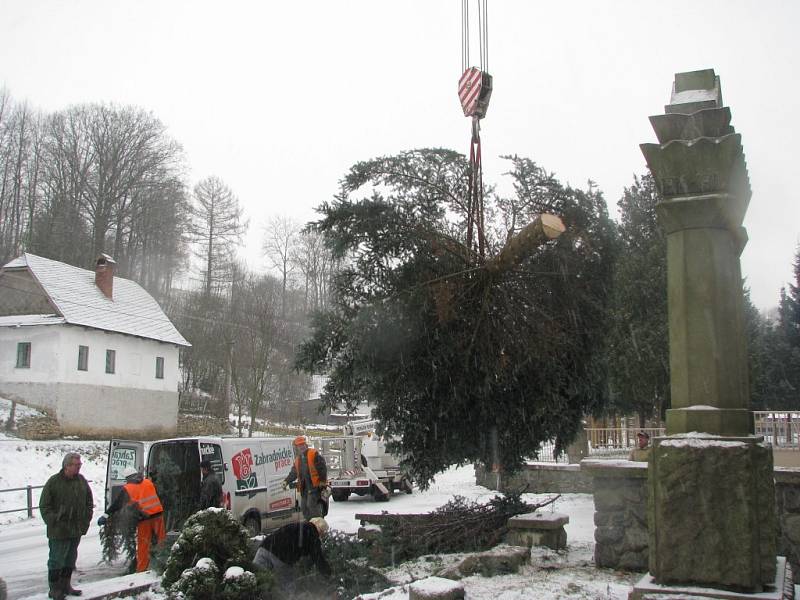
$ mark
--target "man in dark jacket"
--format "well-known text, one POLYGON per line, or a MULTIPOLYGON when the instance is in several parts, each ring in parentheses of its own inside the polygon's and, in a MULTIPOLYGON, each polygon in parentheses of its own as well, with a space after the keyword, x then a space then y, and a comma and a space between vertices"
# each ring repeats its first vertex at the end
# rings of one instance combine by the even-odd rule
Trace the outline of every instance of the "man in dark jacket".
POLYGON ((51 599, 64 600, 66 595, 82 595, 81 591, 71 587, 71 577, 76 565, 77 551, 80 539, 87 532, 93 512, 93 498, 91 490, 86 480, 79 472, 82 464, 80 454, 70 452, 66 454, 62 462, 62 469, 48 479, 41 494, 39 504, 40 513, 47 527, 47 535, 49 544, 48 577, 51 599))
POLYGON ((280 570, 288 565, 293 565, 304 556, 310 556, 319 573, 328 577, 331 573, 331 568, 324 556, 321 544, 321 538, 328 532, 328 526, 325 520, 319 516, 307 522, 291 523, 283 526, 271 534, 267 535, 262 542, 253 561, 256 566, 276 570, 280 570))
POLYGON ((127 482, 104 514, 98 519, 97 523, 100 527, 105 525, 110 515, 125 508, 133 511, 137 520, 137 549, 136 572, 142 572, 148 569, 150 560, 150 549, 153 537, 157 538, 155 543, 160 543, 166 536, 163 518, 163 509, 154 485, 150 479, 144 477, 134 467, 128 467, 122 472, 127 482))
POLYGON ((222 507, 223 497, 223 492, 222 487, 215 473, 212 468, 211 462, 207 460, 203 460, 200 464, 202 478, 202 485, 200 495, 200 510, 212 507, 222 507))
POLYGON ((301 509, 306 520, 316 517, 324 517, 327 513, 327 506, 330 490, 328 486, 326 461, 320 452, 313 448, 309 448, 306 438, 302 436, 298 436, 293 443, 295 454, 295 462, 283 483, 283 488, 287 489, 291 483, 297 480, 297 489, 301 495, 301 509))

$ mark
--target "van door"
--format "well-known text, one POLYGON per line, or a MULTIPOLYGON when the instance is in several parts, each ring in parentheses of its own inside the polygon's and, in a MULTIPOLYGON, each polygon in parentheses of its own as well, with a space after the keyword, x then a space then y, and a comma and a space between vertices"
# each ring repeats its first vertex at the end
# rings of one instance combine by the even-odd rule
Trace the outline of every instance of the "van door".
POLYGON ((145 461, 144 442, 112 439, 109 446, 105 492, 105 511, 120 492, 125 483, 123 472, 128 467, 132 467, 141 472, 145 461))
POLYGON ((147 458, 147 472, 155 486, 164 510, 164 522, 168 531, 179 530, 187 518, 198 510, 200 502, 200 465, 201 457, 198 439, 174 439, 154 442, 150 447, 147 458))
POLYGON ((290 522, 303 520, 300 511, 295 490, 283 490, 281 483, 287 476, 294 462, 292 438, 263 438, 261 442, 261 461, 264 467, 264 476, 268 493, 268 501, 265 512, 261 514, 265 519, 264 529, 270 531, 290 522))

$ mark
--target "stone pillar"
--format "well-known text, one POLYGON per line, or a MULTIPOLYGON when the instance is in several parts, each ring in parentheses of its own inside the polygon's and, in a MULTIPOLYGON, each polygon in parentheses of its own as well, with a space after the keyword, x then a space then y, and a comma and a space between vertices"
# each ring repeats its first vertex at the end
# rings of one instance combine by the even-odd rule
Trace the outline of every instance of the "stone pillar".
POLYGON ((771 449, 753 435, 753 421, 749 406, 743 294, 739 257, 748 238, 742 224, 751 194, 740 136, 730 125, 730 110, 722 105, 720 82, 713 70, 676 74, 670 103, 663 114, 649 118, 660 143, 640 146, 664 200, 657 207, 659 218, 667 233, 669 334, 672 408, 667 413, 667 437, 655 439, 648 476, 649 569, 655 582, 666 585, 696 585, 747 592, 760 592, 776 581, 774 489, 771 449))

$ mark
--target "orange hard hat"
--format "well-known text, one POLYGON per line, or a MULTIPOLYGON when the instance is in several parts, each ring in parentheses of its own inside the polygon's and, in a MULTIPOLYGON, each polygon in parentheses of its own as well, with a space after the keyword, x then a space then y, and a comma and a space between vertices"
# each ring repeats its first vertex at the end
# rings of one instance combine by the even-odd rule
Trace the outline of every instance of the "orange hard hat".
POLYGON ((301 435, 296 437, 293 442, 293 445, 298 446, 302 445, 307 444, 307 442, 306 437, 301 435))

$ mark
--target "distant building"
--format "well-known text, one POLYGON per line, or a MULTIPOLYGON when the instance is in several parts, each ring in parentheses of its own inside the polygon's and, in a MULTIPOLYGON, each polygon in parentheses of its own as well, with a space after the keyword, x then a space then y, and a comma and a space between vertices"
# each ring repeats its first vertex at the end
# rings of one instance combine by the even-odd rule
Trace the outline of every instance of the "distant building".
POLYGON ((95 272, 26 253, 6 264, 0 271, 0 395, 46 410, 58 419, 63 432, 87 435, 150 435, 175 434, 177 423, 179 368, 179 348, 190 346, 150 294, 135 282, 114 276, 114 260, 105 254, 97 258, 95 272))

